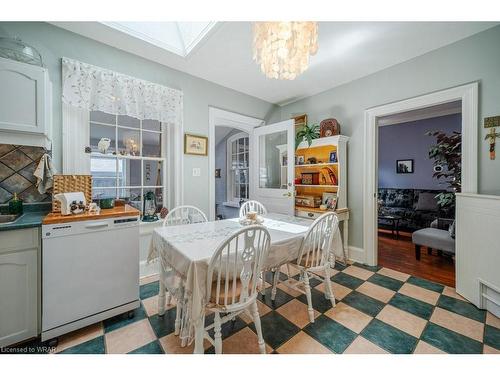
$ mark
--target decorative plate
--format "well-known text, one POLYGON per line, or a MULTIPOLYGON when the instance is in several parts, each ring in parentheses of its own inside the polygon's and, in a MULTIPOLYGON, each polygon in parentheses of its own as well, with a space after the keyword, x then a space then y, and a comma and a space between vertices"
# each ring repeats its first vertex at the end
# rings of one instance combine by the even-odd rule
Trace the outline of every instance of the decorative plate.
POLYGON ((322 121, 321 120, 320 127, 320 138, 332 136, 341 134, 340 133, 340 125, 337 120, 333 118, 329 118, 322 121))

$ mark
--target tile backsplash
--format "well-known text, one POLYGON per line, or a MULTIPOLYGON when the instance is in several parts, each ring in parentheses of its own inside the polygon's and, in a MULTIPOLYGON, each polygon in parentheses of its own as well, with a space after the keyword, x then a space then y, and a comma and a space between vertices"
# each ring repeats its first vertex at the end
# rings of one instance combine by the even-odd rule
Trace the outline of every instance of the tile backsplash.
POLYGON ((0 204, 6 203, 13 198, 15 192, 25 203, 30 203, 51 201, 51 194, 40 194, 35 185, 36 179, 33 175, 40 159, 46 151, 43 147, 21 146, 6 144, 0 144, 0 204))

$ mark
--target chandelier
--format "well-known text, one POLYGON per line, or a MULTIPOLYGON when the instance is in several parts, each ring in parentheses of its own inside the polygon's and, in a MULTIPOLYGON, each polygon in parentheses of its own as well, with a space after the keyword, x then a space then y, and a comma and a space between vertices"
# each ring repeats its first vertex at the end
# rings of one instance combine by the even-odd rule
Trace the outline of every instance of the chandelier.
POLYGON ((253 57, 257 64, 259 64, 262 72, 269 78, 290 80, 294 79, 308 68, 310 55, 315 55, 318 49, 318 28, 316 22, 254 22, 254 34, 253 45, 254 53, 253 57))

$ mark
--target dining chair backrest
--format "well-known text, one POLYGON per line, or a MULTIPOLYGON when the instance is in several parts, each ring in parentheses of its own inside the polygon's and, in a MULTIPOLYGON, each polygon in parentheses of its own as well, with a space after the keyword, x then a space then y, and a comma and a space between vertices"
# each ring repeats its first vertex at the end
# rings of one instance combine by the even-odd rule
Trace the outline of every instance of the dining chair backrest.
POLYGON ((240 208, 239 217, 241 218, 246 217, 247 213, 252 211, 257 212, 258 215, 265 215, 267 214, 267 210, 263 204, 257 201, 253 200, 249 200, 244 203, 240 208))
POLYGON ((188 224, 201 223, 208 221, 206 216, 201 210, 194 206, 185 205, 176 207, 168 213, 163 222, 163 226, 167 226, 188 224))
POLYGON ((339 220, 335 212, 327 212, 316 219, 307 231, 300 248, 297 264, 307 268, 311 268, 321 266, 332 257, 332 249, 333 235, 337 232, 339 220))
POLYGON ((220 244, 210 260, 207 276, 207 293, 209 304, 228 311, 243 308, 256 297, 261 272, 267 258, 270 246, 270 234, 265 227, 257 225, 251 225, 238 230, 220 244))

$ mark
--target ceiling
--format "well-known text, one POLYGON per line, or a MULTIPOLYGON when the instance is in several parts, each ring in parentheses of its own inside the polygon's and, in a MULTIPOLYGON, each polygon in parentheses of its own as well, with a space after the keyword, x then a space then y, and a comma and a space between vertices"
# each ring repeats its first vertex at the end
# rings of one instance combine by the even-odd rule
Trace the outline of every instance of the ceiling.
MULTIPOLYGON (((490 28, 499 24, 494 22, 319 22, 319 49, 317 54, 311 57, 309 69, 293 81, 280 81, 266 78, 252 59, 252 22, 229 22, 205 23, 205 27, 184 25, 189 30, 202 30, 201 34, 191 35, 186 38, 180 53, 171 52, 159 43, 124 32, 123 28, 97 22, 52 22, 57 26, 173 68, 278 105, 283 105, 346 83, 408 60, 490 28)), ((173 22, 157 23, 145 27, 149 30, 153 29, 156 36, 162 35, 161 26, 170 27, 173 22)))
POLYGON ((178 55, 182 57, 187 57, 199 43, 203 41, 210 31, 216 24, 216 22, 103 22, 101 23, 130 36, 178 55))

